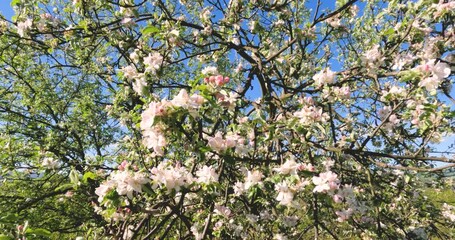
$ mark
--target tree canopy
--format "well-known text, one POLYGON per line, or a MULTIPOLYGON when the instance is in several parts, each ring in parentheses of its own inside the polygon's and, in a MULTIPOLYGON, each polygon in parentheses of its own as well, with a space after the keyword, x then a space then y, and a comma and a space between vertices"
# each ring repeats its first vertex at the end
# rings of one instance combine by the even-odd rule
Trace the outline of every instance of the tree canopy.
POLYGON ((447 174, 455 168, 454 145, 437 145, 454 134, 455 110, 451 90, 455 61, 454 1, 348 0, 327 1, 315 0, 198 0, 194 1, 178 0, 12 0, 11 5, 17 14, 10 20, 0 15, 0 239, 235 239, 450 239, 455 237, 455 201, 436 195, 438 188, 450 192, 454 187, 447 174))

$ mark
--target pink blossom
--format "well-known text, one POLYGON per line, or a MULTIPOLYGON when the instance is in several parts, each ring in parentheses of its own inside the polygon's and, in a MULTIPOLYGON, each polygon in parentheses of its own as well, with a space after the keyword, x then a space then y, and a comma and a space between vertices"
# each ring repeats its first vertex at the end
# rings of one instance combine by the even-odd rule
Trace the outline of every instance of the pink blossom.
POLYGON ((278 168, 273 168, 273 170, 281 174, 290 174, 294 175, 297 174, 297 170, 300 166, 300 164, 297 164, 294 159, 290 159, 288 160, 278 168))
POLYGON ((145 146, 150 149, 153 149, 155 154, 159 156, 163 156, 164 154, 163 148, 167 145, 167 143, 166 139, 162 130, 159 126, 154 126, 143 130, 143 137, 142 141, 145 146))
POLYGON ((41 165, 45 168, 50 169, 57 169, 59 166, 60 165, 58 161, 51 157, 47 157, 43 158, 41 165))
POLYGON ((455 222, 455 207, 446 203, 443 203, 442 208, 441 214, 446 218, 452 222, 455 222))
POLYGON ((204 78, 204 82, 210 84, 211 84, 216 87, 220 87, 226 84, 230 81, 230 78, 226 76, 226 77, 221 76, 223 75, 211 75, 213 76, 206 77, 204 78))
POLYGON ((454 10, 455 8, 455 2, 451 2, 451 1, 444 3, 444 0, 440 0, 438 4, 433 4, 432 7, 436 10, 434 14, 434 17, 437 18, 441 16, 442 15, 447 12, 448 13, 454 10))
POLYGON ((392 107, 390 106, 384 106, 383 108, 378 111, 378 116, 379 114, 380 119, 384 121, 392 111, 392 107))
POLYGON ((382 55, 382 54, 379 49, 381 45, 377 44, 376 44, 369 50, 364 53, 361 57, 362 62, 366 65, 367 69, 367 71, 372 72, 374 72, 383 62, 385 58, 382 55))
POLYGON ((349 208, 347 210, 337 211, 335 212, 338 217, 337 219, 339 222, 343 222, 350 218, 353 212, 353 209, 349 208))
POLYGON ((334 201, 334 202, 339 203, 341 203, 343 200, 344 199, 343 196, 340 195, 340 194, 336 194, 332 197, 334 201))
POLYGON ((124 171, 126 169, 128 169, 126 168, 130 165, 125 159, 118 167, 118 168, 120 171, 124 171))
POLYGON ((160 101, 162 102, 151 102, 148 107, 141 115, 142 119, 140 125, 140 126, 143 131, 148 129, 149 128, 154 124, 154 120, 156 116, 165 116, 167 113, 167 107, 169 106, 169 102, 165 100, 160 101))
POLYGON ((198 94, 193 94, 189 99, 188 105, 193 108, 199 108, 205 102, 205 98, 198 94))
POLYGON ((216 85, 221 86, 224 84, 224 79, 222 75, 219 75, 215 77, 215 81, 216 85))
POLYGON ((214 137, 207 137, 208 141, 208 144, 210 148, 218 152, 224 152, 227 148, 227 146, 225 144, 225 140, 224 140, 222 135, 221 132, 217 132, 214 137))
POLYGON ((263 176, 262 172, 258 170, 253 170, 255 171, 248 171, 246 177, 245 176, 245 181, 244 186, 245 190, 248 190, 250 187, 255 185, 261 183, 263 176))
POLYGON ((241 196, 239 195, 243 194, 244 190, 245 190, 244 185, 242 182, 236 182, 233 187, 234 193, 237 196, 241 196))
POLYGON ((219 104, 223 106, 228 108, 228 109, 232 110, 235 108, 237 100, 239 97, 239 95, 238 94, 234 92, 228 93, 226 91, 222 90, 216 94, 217 99, 219 104))
POLYGON ((185 187, 189 185, 194 182, 193 176, 188 171, 186 168, 179 166, 169 166, 164 162, 155 167, 151 171, 152 175, 151 178, 153 182, 153 187, 155 190, 158 186, 162 186, 166 187, 167 191, 170 192, 173 190, 180 191, 181 187, 185 187))
POLYGON ((146 67, 146 71, 149 72, 155 73, 161 66, 163 63, 163 56, 158 52, 154 52, 153 54, 151 53, 146 57, 144 59, 144 63, 146 67))
POLYGON ((110 191, 115 188, 115 182, 111 180, 107 180, 109 181, 103 181, 105 182, 101 183, 99 187, 95 189, 95 194, 99 196, 98 198, 98 202, 101 203, 102 203, 106 194, 110 191))
POLYGON ((440 62, 436 63, 436 59, 430 59, 432 60, 428 60, 425 64, 420 65, 416 67, 417 70, 424 74, 424 78, 419 82, 419 86, 421 87, 425 87, 427 91, 431 92, 436 90, 442 80, 450 75, 451 71, 450 67, 448 64, 440 62))
POLYGON ((32 26, 32 19, 28 18, 28 19, 22 22, 17 22, 17 31, 19 35, 19 36, 23 37, 27 34, 28 30, 30 30, 32 26))
POLYGON ((138 77, 139 73, 137 71, 136 67, 133 65, 129 65, 120 69, 120 70, 127 79, 136 79, 138 77))
POLYGON ((394 66, 393 64, 392 69, 399 70, 401 70, 404 66, 409 64, 413 62, 414 61, 416 57, 409 53, 407 54, 402 54, 397 56, 394 61, 394 66))
POLYGON ((301 120, 299 122, 303 125, 310 125, 316 122, 324 122, 328 120, 329 116, 325 113, 322 112, 322 108, 318 108, 313 106, 303 106, 301 110, 299 111, 294 112, 294 116, 300 119, 301 120))
POLYGON ((329 84, 333 83, 336 75, 336 73, 332 71, 328 68, 326 68, 313 76, 313 78, 315 85, 319 87, 325 84, 329 84))
POLYGON ((197 180, 197 182, 202 183, 209 184, 213 182, 217 182, 219 177, 215 170, 212 166, 204 166, 196 172, 197 180))
POLYGON ((214 208, 214 213, 224 217, 227 218, 229 218, 231 215, 231 210, 227 207, 221 205, 217 205, 217 203, 214 208))
POLYGON ((121 172, 115 172, 111 174, 111 178, 116 184, 116 190, 119 195, 127 195, 130 200, 133 196, 133 192, 142 192, 142 185, 146 184, 146 183, 150 182, 150 180, 145 174, 137 172, 123 171, 119 171, 121 172))
POLYGON ((315 171, 315 167, 310 163, 306 164, 300 164, 298 168, 299 171, 303 171, 304 170, 308 171, 313 172, 315 171))
POLYGON ((331 26, 334 28, 339 28, 341 25, 341 20, 338 15, 336 15, 332 17, 327 19, 326 22, 331 26))
POLYGON ((381 102, 382 101, 386 102, 394 99, 400 99, 404 97, 405 97, 407 92, 405 88, 399 86, 395 86, 395 85, 389 88, 391 89, 388 90, 382 90, 381 102))
POLYGON ((328 191, 337 189, 338 187, 339 182, 337 174, 334 173, 330 171, 320 173, 318 177, 314 176, 312 177, 313 182, 316 186, 313 190, 313 192, 328 192, 328 191))
POLYGON ((142 95, 144 92, 144 91, 148 84, 147 83, 144 75, 142 74, 136 74, 135 79, 133 82, 133 89, 138 95, 142 95))
POLYGON ((344 86, 340 88, 339 87, 335 87, 333 90, 336 96, 342 99, 346 99, 350 98, 350 90, 349 86, 344 86))
POLYGON ((122 25, 127 26, 131 26, 135 25, 135 21, 131 18, 129 17, 125 17, 127 18, 123 18, 121 22, 122 25))
POLYGON ((282 182, 275 185, 275 190, 278 191, 278 196, 277 194, 276 200, 279 201, 279 204, 287 206, 293 206, 293 202, 294 194, 291 190, 288 185, 285 181, 282 182))
POLYGON ((202 70, 202 74, 205 75, 217 75, 218 73, 218 71, 216 67, 212 66, 209 66, 207 67, 202 70))
POLYGON ((243 69, 243 64, 240 62, 234 70, 235 73, 240 73, 243 69))
POLYGON ((398 118, 395 114, 391 114, 393 115, 390 115, 389 120, 388 118, 389 122, 393 125, 396 125, 400 123, 400 119, 398 119, 398 118))
POLYGON ((181 89, 178 95, 174 97, 174 98, 171 102, 172 105, 178 107, 182 107, 186 108, 188 104, 189 100, 189 96, 186 90, 185 89, 181 89))
POLYGON ((139 49, 135 49, 129 56, 131 60, 135 61, 133 62, 138 62, 139 60, 140 55, 140 51, 139 49))

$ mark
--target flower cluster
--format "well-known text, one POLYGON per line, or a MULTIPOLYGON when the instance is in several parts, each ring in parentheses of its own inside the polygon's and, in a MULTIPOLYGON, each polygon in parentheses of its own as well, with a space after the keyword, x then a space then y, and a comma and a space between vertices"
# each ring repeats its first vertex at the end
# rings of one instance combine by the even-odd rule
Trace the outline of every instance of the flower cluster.
POLYGON ((111 173, 108 180, 104 182, 97 188, 96 188, 95 192, 98 196, 98 202, 106 204, 105 197, 110 191, 115 190, 117 194, 121 195, 125 195, 132 200, 134 192, 142 192, 142 186, 150 181, 150 180, 145 173, 134 171, 124 169, 123 171, 115 171, 111 173))
POLYGON ((314 106, 314 102, 312 98, 311 97, 307 97, 302 100, 303 105, 302 109, 293 113, 294 117, 298 118, 301 125, 310 125, 314 123, 327 121, 329 119, 329 115, 327 113, 323 113, 323 109, 316 106, 314 106))
POLYGON ((204 137, 206 138, 208 142, 208 146, 215 151, 219 153, 225 152, 227 150, 233 148, 235 148, 235 152, 239 154, 239 155, 243 155, 246 154, 251 146, 248 146, 248 144, 246 144, 246 139, 243 137, 237 134, 230 132, 224 137, 223 136, 221 132, 217 132, 216 131, 215 136, 211 137, 212 136, 208 136, 204 137))
POLYGON ((229 83, 230 79, 229 77, 224 77, 221 75, 217 75, 215 76, 205 77, 204 80, 205 83, 211 84, 215 86, 220 87, 228 83, 229 83))
POLYGON ((161 162, 157 167, 155 167, 151 170, 152 188, 155 189, 159 187, 164 187, 169 193, 173 190, 178 191, 183 187, 187 187, 195 181, 194 177, 190 174, 186 168, 181 166, 178 164, 174 166, 169 164, 165 162, 161 162))
POLYGON ((25 21, 17 22, 17 33, 22 37, 26 36, 26 35, 31 28, 33 23, 33 20, 31 19, 26 19, 25 21))
POLYGON ((51 157, 46 157, 44 158, 43 159, 41 165, 45 168, 50 169, 54 169, 58 168, 60 164, 59 163, 57 160, 51 157))
POLYGON ((324 85, 333 83, 335 79, 337 73, 330 70, 332 69, 326 68, 325 69, 319 72, 313 76, 314 84, 318 87, 320 87, 324 85))
POLYGON ((319 176, 314 176, 312 179, 313 183, 315 187, 312 192, 320 192, 322 193, 335 190, 339 188, 339 183, 338 176, 337 174, 330 171, 320 173, 319 176))
POLYGON ((416 70, 420 72, 424 77, 423 78, 419 83, 420 88, 421 87, 425 87, 426 90, 430 92, 435 93, 435 92, 437 88, 440 84, 442 80, 450 75, 451 71, 450 67, 448 64, 441 62, 437 62, 437 64, 435 59, 431 59, 426 62, 416 67, 416 70))
POLYGON ((164 134, 165 126, 162 122, 157 123, 156 119, 160 117, 164 117, 175 108, 182 108, 188 110, 190 114, 197 115, 196 110, 206 101, 203 97, 197 94, 189 96, 186 90, 183 89, 170 101, 164 99, 158 102, 151 102, 141 115, 140 127, 143 134, 143 144, 148 148, 154 150, 155 155, 162 156, 164 153, 163 148, 166 146, 167 142, 164 134))
POLYGON ((361 57, 362 63, 366 66, 367 72, 371 73, 375 73, 378 68, 378 67, 382 65, 385 59, 380 50, 381 45, 377 44, 376 44, 369 50, 364 53, 361 57))

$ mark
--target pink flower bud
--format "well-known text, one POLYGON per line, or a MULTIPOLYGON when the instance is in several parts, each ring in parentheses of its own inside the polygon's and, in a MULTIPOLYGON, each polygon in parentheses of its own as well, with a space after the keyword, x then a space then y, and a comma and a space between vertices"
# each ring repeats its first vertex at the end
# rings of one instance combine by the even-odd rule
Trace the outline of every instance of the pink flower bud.
POLYGON ((339 203, 341 203, 343 201, 343 197, 341 195, 337 194, 336 193, 333 197, 334 202, 339 203))
POLYGON ((209 78, 207 77, 204 78, 204 83, 209 83, 209 78))
POLYGON ((313 105, 314 103, 314 101, 312 97, 305 97, 305 99, 304 99, 307 104, 313 105))
POLYGON ((216 78, 215 83, 216 85, 221 86, 224 84, 224 80, 222 75, 218 75, 216 78))
POLYGON ((315 171, 315 167, 313 166, 309 166, 308 169, 308 171, 313 172, 315 171))
POLYGON ((128 162, 124 160, 118 167, 119 170, 122 171, 123 171, 127 168, 128 162))
POLYGON ((224 84, 228 83, 230 80, 230 78, 229 77, 225 77, 224 80, 224 84))
POLYGON ((210 76, 209 79, 210 84, 211 83, 215 82, 215 78, 216 80, 215 76, 210 76))

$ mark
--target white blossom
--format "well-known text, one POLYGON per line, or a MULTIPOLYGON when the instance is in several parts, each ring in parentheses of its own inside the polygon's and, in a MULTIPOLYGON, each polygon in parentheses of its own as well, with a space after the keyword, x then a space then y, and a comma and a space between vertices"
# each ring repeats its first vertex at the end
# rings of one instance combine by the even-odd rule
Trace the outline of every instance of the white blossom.
POLYGON ((49 169, 55 169, 59 167, 59 162, 55 159, 51 157, 47 157, 43 158, 41 165, 46 168, 49 169))
POLYGON ((163 63, 163 57, 160 53, 156 52, 152 53, 154 54, 150 53, 147 57, 144 58, 144 63, 146 67, 146 72, 150 72, 154 73, 160 68, 163 63))
POLYGON ((219 177, 215 170, 212 166, 204 166, 196 172, 197 180, 197 182, 202 183, 209 184, 213 182, 217 182, 219 177))
POLYGON ((19 35, 19 36, 23 37, 27 34, 28 30, 30 30, 32 26, 32 19, 28 18, 27 20, 21 22, 17 22, 17 31, 19 35))
POLYGON ((329 68, 325 68, 325 69, 319 72, 313 76, 313 78, 315 85, 319 87, 325 84, 329 84, 333 83, 336 75, 336 72, 331 71, 329 68))

